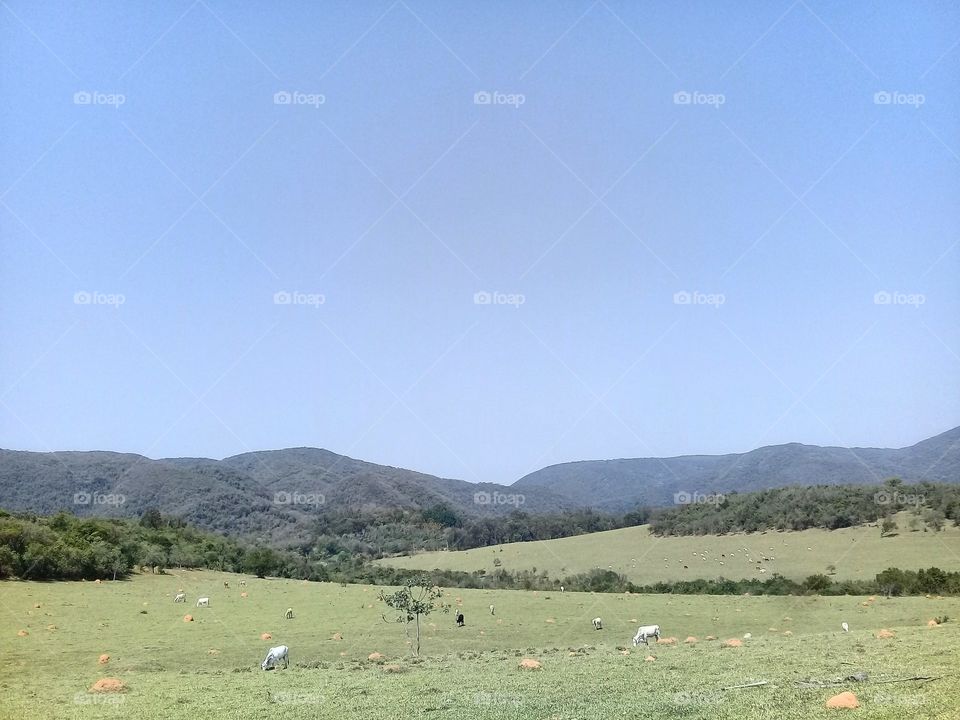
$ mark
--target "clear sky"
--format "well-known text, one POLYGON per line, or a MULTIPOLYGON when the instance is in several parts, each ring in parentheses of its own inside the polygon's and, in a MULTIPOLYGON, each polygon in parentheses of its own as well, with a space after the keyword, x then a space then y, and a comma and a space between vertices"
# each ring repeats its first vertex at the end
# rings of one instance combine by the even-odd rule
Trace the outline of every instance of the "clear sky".
POLYGON ((544 465, 568 460, 743 451, 780 442, 901 447, 960 424, 960 7, 951 2, 516 2, 225 2, 221 0, 91 3, 4 0, 0 5, 0 447, 36 450, 107 449, 163 456, 221 457, 251 450, 307 445, 463 480, 509 482, 544 465))

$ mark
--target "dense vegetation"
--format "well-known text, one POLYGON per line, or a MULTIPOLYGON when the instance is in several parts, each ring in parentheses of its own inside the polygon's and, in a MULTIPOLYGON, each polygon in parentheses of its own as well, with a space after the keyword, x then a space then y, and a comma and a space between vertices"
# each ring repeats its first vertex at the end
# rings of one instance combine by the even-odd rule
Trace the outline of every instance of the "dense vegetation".
POLYGON ((699 535, 770 530, 802 530, 810 528, 839 529, 878 521, 905 510, 914 512, 915 520, 911 521, 911 530, 940 529, 948 519, 960 525, 960 485, 921 483, 907 486, 894 477, 881 486, 830 486, 824 485, 781 488, 744 494, 733 493, 717 498, 718 502, 690 504, 656 511, 651 514, 651 532, 658 535, 699 535))
POLYGON ((946 522, 960 523, 960 485, 925 483, 907 486, 894 478, 879 486, 833 486, 789 487, 744 494, 731 493, 711 503, 695 503, 668 508, 638 508, 625 514, 605 514, 590 510, 538 514, 516 511, 504 516, 480 517, 459 513, 448 505, 438 504, 423 510, 381 510, 325 512, 314 524, 312 540, 303 544, 303 548, 322 548, 325 556, 356 555, 373 558, 441 549, 462 550, 514 542, 554 539, 650 523, 653 535, 698 535, 771 530, 837 529, 882 521, 903 510, 913 512, 909 530, 940 530, 946 522))
MULTIPOLYGON (((143 572, 159 572, 168 567, 202 568, 288 578, 398 586, 415 575, 417 571, 374 565, 364 555, 345 553, 341 547, 294 551, 257 547, 196 530, 173 518, 164 518, 157 510, 146 513, 139 521, 99 518, 77 518, 63 512, 51 517, 15 515, 0 511, 0 578, 13 577, 36 580, 122 578, 138 567, 143 572)), ((871 580, 836 582, 826 575, 814 575, 799 583, 775 574, 769 579, 679 581, 640 586, 611 571, 599 570, 553 578, 535 569, 511 572, 498 568, 491 572, 433 571, 434 582, 451 587, 501 589, 556 590, 561 584, 573 591, 698 594, 872 594, 903 595, 927 593, 960 594, 960 573, 933 568, 917 570, 888 569, 871 580)))

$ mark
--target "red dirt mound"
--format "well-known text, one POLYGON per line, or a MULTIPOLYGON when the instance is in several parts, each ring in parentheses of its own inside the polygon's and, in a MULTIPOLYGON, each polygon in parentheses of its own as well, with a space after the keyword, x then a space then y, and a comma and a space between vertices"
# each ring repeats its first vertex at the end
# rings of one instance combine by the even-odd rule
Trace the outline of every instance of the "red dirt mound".
POLYGON ((677 638, 673 637, 665 637, 657 639, 657 643, 660 644, 669 645, 673 645, 677 644, 677 638))
POLYGON ((338 633, 334 633, 331 639, 335 641, 339 641, 343 640, 343 637, 341 633, 337 632, 338 633))
POLYGON ((126 685, 118 678, 107 677, 99 680, 90 687, 89 691, 99 693, 124 692, 127 690, 126 685))
POLYGON ((25 637, 29 635, 28 631, 22 629, 17 632, 17 635, 21 637, 25 637))
POLYGON ((519 669, 533 670, 537 670, 542 669, 542 664, 538 661, 533 659, 527 658, 523 658, 519 664, 519 669))
POLYGON ((895 633, 887 629, 882 629, 876 633, 875 636, 878 639, 889 639, 895 637, 895 633))
POLYGON ((369 655, 367 659, 371 661, 378 661, 384 659, 384 655, 380 653, 375 651, 369 655))
POLYGON ((732 638, 725 641, 721 646, 728 648, 734 648, 741 647, 743 644, 742 640, 734 638, 732 638))
POLYGON ((834 696, 828 699, 825 704, 825 708, 838 709, 854 709, 859 707, 858 699, 854 693, 847 691, 834 696))
POLYGON ((263 640, 271 640, 272 638, 272 634, 264 632, 260 635, 260 639, 263 640))
POLYGON ((696 644, 698 641, 696 637, 692 636, 688 636, 684 641, 685 644, 696 644))
POLYGON ((185 615, 184 614, 183 621, 183 622, 187 623, 195 621, 194 620, 193 616, 189 614, 185 615))
POLYGON ((110 655, 108 654, 101 654, 98 659, 98 663, 101 664, 106 664, 108 663, 110 659, 110 655))

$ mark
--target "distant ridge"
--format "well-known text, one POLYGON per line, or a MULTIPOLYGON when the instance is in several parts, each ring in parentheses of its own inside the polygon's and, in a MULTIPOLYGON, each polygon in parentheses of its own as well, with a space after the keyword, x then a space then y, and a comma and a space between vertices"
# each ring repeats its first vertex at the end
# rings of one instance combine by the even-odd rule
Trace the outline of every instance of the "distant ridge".
POLYGON ((344 510, 390 508, 417 509, 445 503, 463 515, 497 515, 516 510, 539 513, 586 507, 609 511, 624 511, 639 505, 672 505, 675 493, 745 492, 788 485, 877 483, 895 475, 906 482, 923 481, 960 482, 960 426, 909 447, 896 449, 818 447, 794 443, 760 448, 746 453, 587 461, 558 464, 531 473, 510 486, 488 483, 476 484, 358 460, 323 449, 305 447, 244 453, 221 460, 201 458, 150 459, 140 455, 104 451, 34 452, 0 449, 0 508, 48 514, 64 509, 79 515, 137 516, 152 506, 204 529, 263 538, 273 543, 304 538, 310 522, 326 509, 344 510), (124 503, 109 502, 123 496, 124 503))
POLYGON ((793 443, 764 447, 742 454, 710 455, 583 461, 552 465, 524 476, 512 486, 521 490, 549 489, 575 504, 610 510, 624 510, 639 505, 670 505, 676 492, 714 493, 745 492, 791 485, 810 485, 867 484, 878 483, 890 477, 898 477, 907 482, 923 481, 960 482, 960 426, 938 435, 901 449, 823 447, 793 443))

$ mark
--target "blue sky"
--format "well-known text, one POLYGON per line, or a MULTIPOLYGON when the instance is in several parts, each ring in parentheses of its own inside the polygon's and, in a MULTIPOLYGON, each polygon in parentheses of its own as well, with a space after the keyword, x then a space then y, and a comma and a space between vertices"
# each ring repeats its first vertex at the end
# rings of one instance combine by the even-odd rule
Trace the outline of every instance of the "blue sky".
POLYGON ((544 465, 578 459, 731 452, 787 441, 841 445, 903 446, 960 424, 960 92, 960 8, 951 3, 745 3, 499 2, 229 3, 212 0, 84 5, 6 1, 0 7, 0 231, 0 447, 35 450, 108 449, 162 456, 225 456, 251 450, 305 445, 466 480, 509 482, 544 465))

